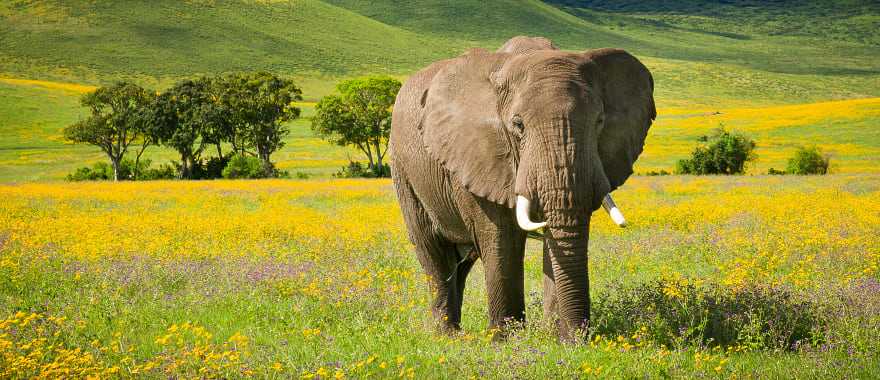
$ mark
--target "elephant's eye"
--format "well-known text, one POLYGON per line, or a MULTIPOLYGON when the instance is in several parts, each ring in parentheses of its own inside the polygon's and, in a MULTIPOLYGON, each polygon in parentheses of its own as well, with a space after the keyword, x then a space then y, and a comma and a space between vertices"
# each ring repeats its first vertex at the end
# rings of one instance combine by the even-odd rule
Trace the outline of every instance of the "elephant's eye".
POLYGON ((512 132, 516 134, 517 134, 518 137, 522 137, 524 128, 522 117, 519 115, 514 115, 511 120, 512 132))

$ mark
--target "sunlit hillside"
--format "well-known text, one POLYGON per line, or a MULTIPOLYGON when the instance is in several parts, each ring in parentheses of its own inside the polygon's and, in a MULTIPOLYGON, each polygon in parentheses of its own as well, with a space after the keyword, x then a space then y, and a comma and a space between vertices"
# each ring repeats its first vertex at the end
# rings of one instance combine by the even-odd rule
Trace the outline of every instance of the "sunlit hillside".
MULTIPOLYGON (((237 70, 268 70, 295 78, 303 87, 306 100, 313 101, 331 92, 336 80, 371 73, 389 74, 402 78, 433 60, 456 55, 475 45, 493 49, 513 35, 544 35, 562 48, 575 50, 613 46, 633 51, 653 72, 660 115, 636 172, 669 170, 692 150, 697 138, 722 125, 756 135, 759 159, 750 167, 750 173, 764 173, 769 167, 783 168, 787 156, 799 145, 816 144, 832 154, 837 172, 877 171, 878 115, 876 102, 848 100, 880 97, 880 47, 877 43, 878 8, 874 2, 852 0, 843 5, 825 1, 794 2, 785 0, 756 6, 749 1, 717 2, 697 0, 673 4, 665 2, 619 2, 562 0, 546 2, 505 0, 500 2, 418 0, 413 2, 327 0, 254 2, 241 0, 121 2, 23 0, 0 3, 0 122, 0 180, 60 179, 74 168, 104 159, 95 147, 64 145, 59 130, 83 116, 77 98, 82 90, 124 78, 159 90, 184 77, 237 70)), ((308 127, 311 108, 305 105, 304 119, 294 122, 287 147, 274 157, 285 170, 327 176, 358 155, 352 151, 326 144, 313 136, 308 127)), ((148 150, 147 157, 160 163, 176 158, 171 152, 160 148, 148 150)))

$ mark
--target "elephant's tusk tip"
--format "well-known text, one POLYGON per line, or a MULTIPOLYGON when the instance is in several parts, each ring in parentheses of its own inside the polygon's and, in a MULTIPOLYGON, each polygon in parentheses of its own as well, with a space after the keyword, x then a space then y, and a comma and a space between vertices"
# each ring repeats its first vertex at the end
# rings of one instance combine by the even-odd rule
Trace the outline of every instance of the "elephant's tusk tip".
POLYGON ((547 225, 547 222, 534 222, 529 219, 530 200, 522 196, 517 196, 516 201, 516 217, 518 226, 525 231, 535 231, 547 225))
POLYGON ((620 210, 616 207, 612 207, 609 211, 609 214, 614 223, 621 227, 626 227, 627 223, 626 220, 620 210))
POLYGON ((525 231, 535 231, 544 227, 547 225, 547 222, 541 222, 539 223, 518 223, 520 228, 524 230, 525 231))

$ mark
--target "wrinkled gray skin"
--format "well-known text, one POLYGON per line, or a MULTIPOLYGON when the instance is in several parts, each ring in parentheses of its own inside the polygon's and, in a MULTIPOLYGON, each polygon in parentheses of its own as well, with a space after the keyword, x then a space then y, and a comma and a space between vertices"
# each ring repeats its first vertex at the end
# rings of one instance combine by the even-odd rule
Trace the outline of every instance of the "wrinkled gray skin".
POLYGON ((632 172, 632 165, 642 150, 647 131, 656 115, 653 98, 653 78, 641 62, 622 50, 604 49, 576 53, 559 51, 545 38, 514 37, 495 53, 476 48, 459 57, 434 63, 411 77, 400 90, 394 109, 390 141, 393 180, 406 224, 419 261, 428 276, 434 297, 431 310, 442 330, 459 330, 465 279, 477 258, 484 260, 490 327, 504 328, 508 321, 524 321, 524 255, 526 232, 519 229, 513 208, 517 194, 531 200, 531 220, 546 221, 544 249, 544 317, 558 318, 560 338, 572 340, 587 323, 590 315, 587 251, 591 213, 599 207, 604 196, 622 184, 632 172))

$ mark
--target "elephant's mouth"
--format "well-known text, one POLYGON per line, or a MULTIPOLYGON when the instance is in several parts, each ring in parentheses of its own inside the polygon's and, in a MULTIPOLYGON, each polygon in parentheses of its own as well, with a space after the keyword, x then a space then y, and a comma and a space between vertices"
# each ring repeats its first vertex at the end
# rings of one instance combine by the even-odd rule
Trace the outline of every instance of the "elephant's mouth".
MULTIPOLYGON (((525 231, 535 231, 546 226, 547 222, 535 222, 530 219, 531 201, 524 196, 518 195, 516 198, 516 215, 518 226, 525 231)), ((602 202, 603 209, 607 212, 609 216, 619 227, 626 227, 626 220, 618 207, 617 207, 610 194, 606 194, 602 202)))

